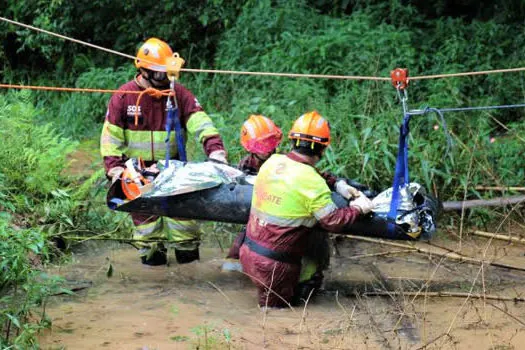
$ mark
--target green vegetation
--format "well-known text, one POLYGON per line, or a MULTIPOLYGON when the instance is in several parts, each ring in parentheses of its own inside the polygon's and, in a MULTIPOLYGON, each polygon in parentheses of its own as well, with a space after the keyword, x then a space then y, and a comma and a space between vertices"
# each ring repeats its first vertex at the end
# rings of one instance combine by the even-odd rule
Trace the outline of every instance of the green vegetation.
MULTIPOLYGON (((448 1, 352 0, 330 1, 323 0, 197 1, 192 3, 126 2, 103 0, 17 2, 3 0, 3 16, 131 55, 142 40, 153 35, 167 40, 187 61, 186 67, 234 70, 376 76, 387 77, 395 67, 408 67, 412 76, 521 67, 525 61, 524 28, 525 5, 517 0, 491 2, 467 0, 458 5, 448 1)), ((58 236, 105 232, 112 237, 127 237, 131 229, 125 215, 115 215, 104 207, 105 180, 101 169, 80 171, 80 176, 71 175, 71 152, 97 152, 96 144, 110 94, 2 90, 0 94, 0 135, 3 142, 0 159, 0 346, 35 347, 34 333, 49 323, 43 311, 34 314, 35 306, 44 306, 46 297, 60 287, 60 282, 42 273, 34 261, 44 264, 60 254, 53 243, 58 236)), ((307 110, 318 109, 333 125, 333 142, 320 167, 382 189, 390 186, 397 149, 398 127, 403 111, 391 83, 382 81, 358 81, 184 73, 181 81, 194 92, 221 130, 233 164, 244 154, 238 142, 238 129, 250 113, 261 113, 273 118, 287 133, 294 119, 307 110)), ((447 130, 435 114, 414 117, 411 123, 410 156, 411 177, 444 200, 489 197, 495 193, 478 193, 473 185, 522 186, 525 173, 525 121, 523 109, 445 113, 447 130), (453 141, 449 148, 447 133, 453 141)), ((134 76, 132 60, 9 24, 0 21, 0 52, 2 83, 114 89, 134 76)), ((525 94, 525 73, 510 73, 468 77, 412 81, 407 92, 411 108, 480 106, 523 103, 525 94)), ((486 223, 499 217, 494 210, 472 210, 470 224, 486 223)), ((223 240, 232 230, 219 225, 208 241, 223 240)), ((209 344, 208 332, 195 331, 200 341, 209 344)), ((201 157, 199 146, 191 145, 191 151, 201 157)), ((187 341, 174 335, 174 341, 187 341)))
MULTIPOLYGON (((0 347, 11 345, 21 349, 36 348, 35 337, 37 330, 50 325, 50 321, 45 314, 45 304, 49 295, 68 291, 62 287, 62 280, 44 273, 44 266, 51 259, 57 260, 62 254, 58 246, 64 243, 60 238, 68 231, 102 232, 116 228, 123 216, 116 217, 100 206, 102 193, 101 172, 97 172, 78 187, 74 177, 67 175, 65 169, 69 164, 66 155, 78 147, 78 142, 65 138, 52 124, 38 122, 45 110, 33 106, 32 92, 22 91, 2 95, 0 102, 0 119, 3 144, 0 152, 0 347), (94 206, 98 199, 99 205, 94 206)), ((120 234, 128 232, 122 228, 120 234)))

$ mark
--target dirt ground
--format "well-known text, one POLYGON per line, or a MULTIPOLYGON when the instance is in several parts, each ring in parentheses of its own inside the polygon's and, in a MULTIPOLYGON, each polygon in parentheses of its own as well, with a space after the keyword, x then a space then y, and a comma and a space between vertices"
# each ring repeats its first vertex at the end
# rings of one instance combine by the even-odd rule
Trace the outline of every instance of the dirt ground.
MULTIPOLYGON (((482 293, 504 297, 522 297, 525 290, 525 271, 458 262, 431 254, 410 253, 398 248, 342 239, 337 241, 330 270, 326 274, 325 291, 305 307, 263 312, 256 306, 255 290, 247 276, 240 273, 221 271, 224 253, 214 248, 202 248, 201 261, 179 266, 174 262, 167 267, 148 267, 141 265, 135 249, 121 245, 87 245, 73 255, 73 263, 53 270, 67 279, 71 287, 83 288, 74 296, 56 296, 46 309, 53 321, 52 329, 40 335, 42 349, 290 349, 489 349, 496 350, 525 348, 525 303, 465 297, 414 297, 407 292, 439 292, 482 293), (397 292, 386 296, 372 296, 364 293, 387 290, 397 292), (106 277, 109 263, 114 271, 111 278, 106 277), (387 255, 361 256, 386 252, 387 255)), ((471 256, 495 261, 525 268, 524 246, 483 239, 465 239, 461 251, 471 256)), ((456 249, 457 243, 453 241, 435 240, 432 246, 421 242, 418 246, 440 251, 435 245, 456 249)))

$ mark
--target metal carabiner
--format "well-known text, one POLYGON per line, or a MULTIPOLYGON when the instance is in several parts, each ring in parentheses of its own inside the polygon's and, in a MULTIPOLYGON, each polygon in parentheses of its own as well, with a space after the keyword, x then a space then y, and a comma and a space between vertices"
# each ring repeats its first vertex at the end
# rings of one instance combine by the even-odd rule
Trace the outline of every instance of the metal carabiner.
POLYGON ((408 97, 407 90, 405 89, 401 89, 400 87, 396 87, 396 89, 398 97, 402 104, 404 114, 407 114, 408 110, 408 102, 407 104, 408 97))

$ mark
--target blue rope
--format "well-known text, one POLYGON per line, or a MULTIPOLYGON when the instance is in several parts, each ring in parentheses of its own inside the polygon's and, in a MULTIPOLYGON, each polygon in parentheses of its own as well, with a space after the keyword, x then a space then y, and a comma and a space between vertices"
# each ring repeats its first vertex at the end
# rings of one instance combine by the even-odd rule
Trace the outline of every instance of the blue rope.
MULTIPOLYGON (((525 104, 513 104, 511 105, 499 105, 487 106, 469 107, 447 108, 429 108, 435 111, 446 112, 450 112, 473 111, 479 110, 500 109, 521 108, 525 107, 525 104)), ((428 107, 423 110, 413 110, 407 113, 411 115, 416 115, 427 114, 428 107)))
POLYGON ((442 112, 451 112, 470 111, 482 110, 495 109, 504 109, 517 108, 521 108, 525 107, 525 104, 514 104, 512 105, 500 105, 488 106, 474 107, 452 108, 444 108, 438 109, 442 112))
POLYGON ((488 106, 468 107, 446 108, 435 108, 427 107, 422 110, 412 110, 406 113, 412 116, 417 115, 423 115, 429 112, 433 112, 439 115, 444 129, 447 140, 447 149, 445 155, 448 155, 450 149, 452 144, 452 139, 448 131, 443 113, 446 112, 452 112, 475 111, 497 109, 525 108, 525 104, 513 104, 509 105, 496 105, 488 106))

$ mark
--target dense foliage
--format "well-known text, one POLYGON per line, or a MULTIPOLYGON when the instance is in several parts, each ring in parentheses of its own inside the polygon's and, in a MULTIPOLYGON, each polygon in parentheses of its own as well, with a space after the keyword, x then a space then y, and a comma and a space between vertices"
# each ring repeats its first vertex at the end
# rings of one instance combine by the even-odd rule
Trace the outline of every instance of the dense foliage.
MULTIPOLYGON (((411 76, 522 67, 525 61, 525 4, 519 0, 507 0, 496 2, 468 0, 459 1, 385 0, 295 0, 159 2, 149 0, 118 2, 106 0, 75 1, 39 0, 31 2, 0 0, 5 17, 133 56, 141 40, 154 35, 166 40, 187 60, 186 67, 234 70, 376 76, 388 77, 391 68, 408 67, 411 76)), ((102 207, 104 180, 101 170, 74 179, 65 169, 69 166, 66 156, 87 139, 96 144, 109 93, 19 92, 3 90, 0 96, 0 135, 3 142, 0 157, 0 345, 15 344, 21 348, 33 346, 34 331, 47 324, 44 315, 30 317, 30 309, 44 300, 58 284, 36 268, 31 256, 38 256, 43 263, 55 250, 49 242, 66 231, 99 232, 117 229, 121 236, 129 232, 119 216, 114 216, 102 207)), ((321 167, 382 189, 390 186, 397 150, 398 124, 403 116, 399 99, 389 82, 197 74, 185 73, 181 79, 197 96, 220 129, 229 151, 229 160, 235 162, 244 154, 238 142, 238 129, 251 112, 271 116, 287 133, 294 119, 307 110, 318 109, 333 125, 333 140, 321 167)), ((412 118, 409 159, 412 178, 444 199, 476 198, 485 195, 474 190, 475 185, 522 185, 525 168, 525 121, 523 109, 510 109, 444 113, 446 124, 434 113, 412 118)), ((3 83, 114 89, 134 76, 132 60, 0 21, 0 75, 3 83)), ((468 77, 412 81, 407 93, 410 108, 483 106, 524 103, 525 73, 509 73, 468 77)), ((191 145, 192 152, 202 158, 198 147, 191 145)), ((96 153, 96 146, 87 149, 96 153)))
MULTIPOLYGON (((388 24, 374 16, 374 9, 355 12, 348 17, 335 18, 320 14, 311 8, 291 3, 270 10, 270 3, 263 1, 249 11, 244 11, 237 21, 237 25, 224 34, 216 57, 216 65, 224 69, 238 69, 252 71, 278 71, 303 73, 354 74, 373 76, 387 76, 392 67, 409 67, 412 75, 492 69, 503 67, 519 67, 525 54, 519 43, 523 27, 476 21, 466 23, 460 19, 444 18, 426 24, 425 28, 388 24), (474 42, 470 37, 481 38, 474 42)), ((215 76, 212 80, 198 79, 198 91, 206 94, 206 101, 212 101, 224 111, 224 118, 239 125, 248 113, 258 112, 271 115, 287 130, 292 120, 306 110, 318 109, 329 118, 334 126, 334 143, 323 166, 382 188, 387 187, 392 176, 397 148, 397 126, 402 116, 402 110, 393 88, 385 82, 346 82, 326 80, 215 76)), ((447 129, 434 130, 435 125, 444 126, 436 115, 413 118, 410 160, 413 177, 446 198, 462 193, 464 181, 476 184, 519 184, 523 178, 523 140, 515 136, 523 133, 524 123, 522 110, 508 112, 490 110, 483 112, 453 113, 446 114, 447 129), (452 135, 452 148, 448 149, 447 132, 452 135), (466 172, 472 159, 475 163, 470 174, 466 172), (506 135, 491 143, 490 136, 506 135), (504 149, 509 155, 507 159, 499 159, 504 149)), ((461 107, 523 102, 523 74, 472 78, 414 81, 409 88, 409 104, 413 107, 461 107)), ((235 141, 236 134, 232 132, 231 139, 235 141)))
MULTIPOLYGON (((55 0, 42 11, 33 11, 47 1, 38 1, 26 6, 9 2, 7 14, 20 21, 131 54, 143 38, 154 35, 165 39, 179 49, 191 68, 201 66, 237 70, 387 76, 393 67, 409 67, 411 76, 520 67, 525 56, 521 2, 508 0, 495 5, 468 1, 457 4, 449 2, 392 1, 247 1, 234 5, 221 0, 196 2, 190 6, 145 1, 122 4, 102 0, 77 2, 74 6, 55 0)), ((381 188, 388 186, 393 170, 397 145, 397 125, 401 118, 401 108, 394 89, 386 82, 328 80, 186 74, 183 79, 223 128, 232 162, 241 157, 236 131, 249 113, 263 113, 275 118, 286 131, 293 119, 306 110, 317 109, 336 126, 333 147, 322 166, 381 188)), ((450 198, 463 191, 463 183, 517 185, 523 177, 522 141, 514 136, 523 131, 522 109, 460 113, 448 113, 445 117, 448 128, 435 130, 435 126, 444 126, 435 115, 420 116, 412 122, 411 157, 413 177, 445 198, 450 198), (447 142, 447 131, 453 136, 452 149, 447 142), (471 172, 466 174, 471 158, 475 159, 471 172), (504 151, 509 156, 504 159, 498 159, 504 151), (498 137, 493 144, 488 141, 494 136, 498 137)), ((3 24, 9 29, 4 34, 5 76, 14 81, 29 80, 47 84, 114 89, 133 75, 132 63, 120 57, 52 37, 46 34, 3 24), (32 68, 36 65, 46 68, 39 75, 32 68)), ((523 72, 475 77, 413 81, 409 89, 410 107, 460 107, 520 103, 523 99, 523 72)), ((96 137, 108 96, 104 94, 70 94, 40 93, 35 103, 48 111, 41 119, 55 121, 69 137, 96 137)))
MULTIPOLYGON (((2 95, 0 99, 0 134, 3 144, 0 150, 0 348, 11 344, 21 349, 37 346, 34 339, 37 330, 50 324, 44 312, 46 298, 53 293, 66 292, 60 280, 45 273, 43 266, 50 258, 57 259, 62 255, 55 243, 63 241, 56 239, 67 231, 86 231, 93 230, 100 232, 117 227, 119 219, 95 203, 101 203, 100 195, 95 195, 100 187, 100 172, 82 180, 83 184, 78 187, 76 179, 65 172, 69 162, 66 156, 78 146, 78 142, 66 138, 51 124, 37 122, 45 110, 33 106, 32 92, 26 91, 2 95), (40 312, 33 309, 38 305, 44 305, 40 312)), ((128 232, 123 228, 121 234, 128 232)))

